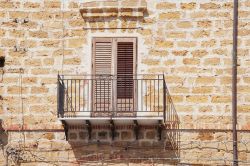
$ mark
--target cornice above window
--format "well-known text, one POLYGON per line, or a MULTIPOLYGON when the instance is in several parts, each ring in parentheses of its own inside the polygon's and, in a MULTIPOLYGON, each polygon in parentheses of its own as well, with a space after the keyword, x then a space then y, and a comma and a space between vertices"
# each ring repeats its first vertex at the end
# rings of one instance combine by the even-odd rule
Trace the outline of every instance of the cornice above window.
POLYGON ((83 19, 100 18, 116 17, 133 18, 140 18, 144 17, 144 16, 147 11, 147 4, 145 0, 124 0, 122 1, 103 1, 99 2, 97 1, 93 2, 89 2, 82 4, 82 6, 80 10, 81 16, 82 14, 83 19))

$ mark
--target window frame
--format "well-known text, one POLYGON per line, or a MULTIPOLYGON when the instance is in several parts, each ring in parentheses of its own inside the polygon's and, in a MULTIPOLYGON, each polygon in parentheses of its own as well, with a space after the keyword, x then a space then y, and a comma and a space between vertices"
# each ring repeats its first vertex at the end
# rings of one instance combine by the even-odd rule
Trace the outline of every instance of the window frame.
MULTIPOLYGON (((111 42, 112 47, 111 58, 111 75, 116 76, 117 76, 117 48, 118 42, 133 42, 133 79, 136 79, 137 75, 137 68, 138 58, 137 60, 138 54, 138 38, 136 37, 93 37, 91 43, 92 48, 91 49, 91 73, 94 77, 96 75, 95 68, 96 70, 95 63, 95 53, 96 47, 95 49, 96 44, 94 43, 99 42, 111 42)), ((117 109, 117 85, 113 85, 112 93, 111 94, 112 101, 111 105, 111 110, 118 112, 119 112, 117 109)), ((133 98, 133 103, 134 101, 133 108, 133 116, 136 116, 136 114, 138 106, 138 98, 137 100, 138 95, 138 91, 136 87, 136 85, 134 85, 133 90, 134 95, 133 98)), ((93 90, 91 94, 92 94, 92 100, 91 104, 93 107, 94 97, 94 89, 91 90, 93 90)), ((93 109, 92 109, 93 111, 95 110, 93 109)))
POLYGON ((134 64, 133 65, 133 75, 135 76, 137 75, 138 61, 138 38, 136 37, 92 37, 91 44, 91 74, 94 75, 95 75, 95 67, 94 63, 95 57, 95 46, 94 42, 109 42, 111 41, 112 45, 112 49, 111 62, 112 60, 111 67, 112 65, 111 74, 113 75, 117 75, 117 66, 114 65, 117 63, 117 42, 132 42, 134 43, 133 47, 135 48, 133 51, 134 56, 133 59, 134 64), (111 40, 115 40, 115 42, 114 42, 111 40), (115 55, 114 57, 114 53, 115 51, 115 55))

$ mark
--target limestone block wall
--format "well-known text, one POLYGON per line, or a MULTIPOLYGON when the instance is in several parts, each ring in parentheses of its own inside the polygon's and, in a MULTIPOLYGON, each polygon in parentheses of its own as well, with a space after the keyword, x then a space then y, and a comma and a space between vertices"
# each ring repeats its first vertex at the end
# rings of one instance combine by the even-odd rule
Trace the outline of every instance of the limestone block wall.
MULTIPOLYGON (((226 0, 217 1, 205 0, 182 0, 178 1, 170 0, 127 0, 115 1, 111 0, 81 1, 69 0, 65 1, 35 0, 20 1, 10 0, 0 0, 0 57, 4 57, 5 61, 4 67, 0 69, 0 116, 3 120, 3 126, 7 132, 8 144, 3 146, 5 150, 1 152, 0 163, 15 163, 15 157, 7 156, 14 149, 21 149, 24 160, 19 160, 25 165, 53 164, 66 165, 82 165, 86 160, 102 163, 103 155, 110 156, 112 149, 117 148, 113 156, 119 164, 125 164, 129 162, 137 163, 142 160, 133 161, 120 158, 119 153, 127 154, 130 149, 124 151, 127 145, 116 146, 110 141, 108 145, 81 141, 84 130, 70 131, 70 137, 74 140, 66 141, 61 123, 57 118, 57 74, 91 74, 91 37, 138 37, 138 74, 165 74, 168 87, 180 120, 180 155, 178 159, 180 163, 203 164, 232 164, 231 105, 231 82, 233 5, 232 1, 226 0), (93 157, 84 155, 84 151, 90 147, 93 157), (76 162, 80 157, 84 157, 84 162, 76 162), (78 150, 78 143, 83 145, 78 150), (74 141, 75 135, 78 141, 74 141), (111 150, 102 151, 107 148, 111 150)), ((239 158, 242 165, 250 163, 249 145, 250 110, 250 61, 249 57, 250 39, 250 0, 240 0, 239 5, 238 84, 238 104, 239 158)), ((138 152, 143 150, 138 147, 130 153, 139 158, 143 158, 144 154, 138 152)), ((159 159, 164 151, 159 145, 156 149, 148 153, 159 154, 159 159)), ((155 162, 162 164, 163 160, 156 160, 157 156, 153 156, 155 159, 144 161, 148 164, 155 162)), ((151 141, 157 141, 155 136, 151 141)), ((120 137, 121 141, 127 142, 120 137)), ((119 131, 121 136, 123 131, 119 131)))

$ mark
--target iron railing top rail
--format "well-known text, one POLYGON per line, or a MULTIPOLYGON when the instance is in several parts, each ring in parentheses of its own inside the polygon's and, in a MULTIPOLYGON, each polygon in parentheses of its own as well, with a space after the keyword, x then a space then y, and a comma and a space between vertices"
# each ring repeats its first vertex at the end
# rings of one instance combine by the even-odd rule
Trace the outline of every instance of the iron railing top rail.
MULTIPOLYGON (((113 76, 117 76, 117 74, 57 74, 60 76, 93 76, 106 75, 113 76)), ((123 75, 138 76, 159 76, 157 75, 161 76, 159 75, 163 76, 165 74, 120 74, 118 75, 123 75)))
POLYGON ((163 80, 164 78, 163 74, 137 74, 133 75, 129 74, 129 75, 124 74, 120 75, 102 74, 94 75, 88 74, 84 74, 86 75, 58 75, 58 79, 61 80, 70 80, 74 79, 79 80, 90 79, 88 80, 101 79, 108 79, 113 80, 118 79, 122 80, 121 79, 127 80, 125 79, 140 80, 163 80))

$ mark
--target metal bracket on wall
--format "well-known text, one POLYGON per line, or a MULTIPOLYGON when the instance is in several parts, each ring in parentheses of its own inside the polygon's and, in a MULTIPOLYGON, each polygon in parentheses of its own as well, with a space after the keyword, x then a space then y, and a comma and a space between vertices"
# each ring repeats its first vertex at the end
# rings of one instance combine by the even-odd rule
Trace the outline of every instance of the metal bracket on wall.
POLYGON ((68 140, 68 131, 69 127, 65 120, 62 120, 62 122, 64 129, 65 133, 66 141, 68 140))
POLYGON ((139 138, 139 125, 137 120, 134 120, 134 131, 136 138, 137 141, 139 138))
POLYGON ((162 135, 163 125, 161 120, 159 120, 158 123, 157 129, 158 137, 159 142, 162 138, 162 135))
POLYGON ((89 120, 86 120, 86 124, 88 132, 88 137, 90 141, 91 138, 92 128, 91 124, 89 120))
POLYGON ((112 139, 113 141, 115 138, 115 125, 113 120, 110 120, 110 127, 112 139))

